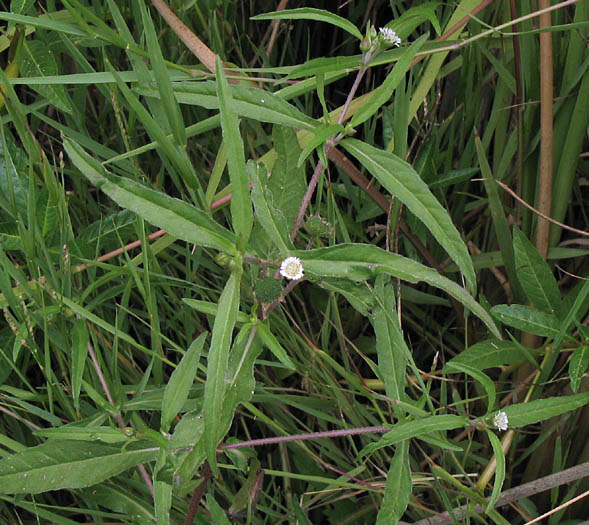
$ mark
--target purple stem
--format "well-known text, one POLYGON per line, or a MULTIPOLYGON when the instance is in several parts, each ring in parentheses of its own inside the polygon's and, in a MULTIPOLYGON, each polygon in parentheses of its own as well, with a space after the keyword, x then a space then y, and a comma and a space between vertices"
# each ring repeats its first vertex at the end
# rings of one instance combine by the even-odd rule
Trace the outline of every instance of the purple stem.
MULTIPOLYGON (((293 241, 300 227, 313 194, 324 167, 323 163, 320 159, 317 164, 309 184, 298 213, 290 235, 291 241, 293 241)), ((361 80, 366 70, 365 66, 362 66, 358 72, 354 82, 338 119, 338 124, 342 124, 345 119, 346 114, 350 104, 353 99, 358 88, 361 80)), ((325 145, 325 155, 344 137, 341 133, 328 139, 325 145)))
MULTIPOLYGON (((91 343, 89 341, 88 346, 88 353, 89 353, 100 382, 107 398, 110 404, 114 406, 114 400, 111 394, 104 376, 102 372, 91 343)), ((154 494, 153 484, 150 477, 145 468, 142 464, 138 464, 137 468, 147 487, 153 498, 154 494)), ((116 413, 113 415, 119 427, 122 429, 126 426, 122 417, 120 414, 116 413)))
POLYGON ((221 446, 223 450, 255 446, 259 446, 294 441, 299 441, 312 439, 337 437, 370 433, 381 433, 388 432, 391 428, 384 426, 375 426, 371 427, 364 427, 349 429, 344 429, 312 433, 297 434, 289 436, 284 436, 251 440, 237 443, 226 444, 221 446))

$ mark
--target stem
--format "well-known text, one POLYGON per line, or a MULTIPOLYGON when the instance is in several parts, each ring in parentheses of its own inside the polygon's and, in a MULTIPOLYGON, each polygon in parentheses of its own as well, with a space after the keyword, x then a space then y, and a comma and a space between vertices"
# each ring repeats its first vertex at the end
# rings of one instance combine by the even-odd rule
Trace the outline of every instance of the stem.
MULTIPOLYGON (((296 218, 290 236, 293 242, 302 223, 305 214, 324 167, 323 163, 320 159, 316 166, 296 218)), ((356 93, 361 80, 365 73, 367 66, 363 65, 358 71, 352 87, 348 95, 338 119, 338 124, 342 124, 345 118, 348 108, 356 93)), ((344 136, 339 134, 328 139, 325 145, 325 156, 344 136)))
MULTIPOLYGON (((94 352, 92 344, 89 341, 88 346, 88 351, 102 387, 109 403, 114 406, 114 400, 110 392, 108 385, 100 367, 99 363, 94 352)), ((147 487, 153 498, 154 494, 153 483, 143 464, 138 464, 137 468, 147 487)), ((119 413, 114 413, 113 416, 119 428, 124 429, 126 426, 122 417, 119 413)))
MULTIPOLYGON (((544 477, 507 490, 501 493, 494 507, 501 507, 512 503, 523 498, 527 498, 534 495, 542 492, 589 476, 589 461, 557 473, 549 475, 544 477)), ((415 522, 411 525, 439 525, 453 522, 449 512, 445 512, 441 514, 415 522)), ((467 513, 481 514, 485 509, 478 503, 473 509, 469 504, 452 509, 452 515, 458 520, 467 513)))
MULTIPOLYGON (((540 171, 538 197, 538 210, 545 215, 550 215, 552 196, 553 148, 553 68, 552 35, 550 31, 540 32, 540 80, 541 128, 540 171)), ((542 218, 537 221, 536 240, 536 247, 541 255, 546 258, 549 241, 550 225, 548 221, 542 218)), ((549 12, 545 12, 540 15, 540 29, 548 29, 551 25, 551 16, 549 12)), ((539 5, 542 10, 550 6, 550 0, 540 0, 539 5)))
POLYGON ((223 450, 274 444, 293 441, 299 441, 322 438, 329 438, 370 433, 381 433, 388 432, 391 428, 383 426, 374 426, 372 427, 362 427, 350 429, 344 429, 312 433, 297 434, 288 436, 283 436, 251 440, 237 443, 226 444, 221 447, 223 450))
POLYGON ((194 491, 190 501, 188 510, 184 521, 184 525, 193 525, 197 509, 200 501, 203 495, 209 480, 212 474, 208 461, 205 461, 202 472, 201 477, 201 482, 194 491))

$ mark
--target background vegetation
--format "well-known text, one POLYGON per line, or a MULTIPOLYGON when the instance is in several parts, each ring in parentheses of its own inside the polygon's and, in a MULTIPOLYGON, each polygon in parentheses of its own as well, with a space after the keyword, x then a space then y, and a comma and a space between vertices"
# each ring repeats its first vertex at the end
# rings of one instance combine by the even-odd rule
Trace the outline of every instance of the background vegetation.
POLYGON ((580 523, 589 513, 587 502, 588 363, 587 199, 589 98, 588 3, 569 0, 538 17, 548 2, 350 0, 346 2, 199 0, 152 1, 2 1, 0 169, 0 518, 3 523, 440 523, 444 522, 527 523, 550 511, 546 523, 580 523), (301 258, 306 277, 298 282, 282 279, 277 270, 287 255, 301 258), (403 40, 400 49, 388 44, 370 27, 392 27, 403 40), (303 224, 295 222, 313 175, 319 184, 308 195, 303 224), (510 421, 505 432, 493 424, 499 411, 510 421), (256 17, 274 9, 281 17, 256 17))

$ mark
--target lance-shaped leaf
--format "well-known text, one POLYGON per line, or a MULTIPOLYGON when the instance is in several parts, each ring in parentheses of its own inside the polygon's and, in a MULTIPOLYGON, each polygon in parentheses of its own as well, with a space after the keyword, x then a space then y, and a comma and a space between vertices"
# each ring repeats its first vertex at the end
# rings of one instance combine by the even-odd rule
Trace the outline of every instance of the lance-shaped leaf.
POLYGON ((151 443, 141 442, 132 443, 122 451, 121 446, 115 446, 91 442, 55 440, 6 457, 0 461, 0 493, 9 494, 25 493, 34 494, 53 490, 81 488, 94 485, 121 473, 131 467, 155 459, 160 447, 152 447, 151 443))
POLYGON ((236 253, 235 242, 235 235, 218 224, 204 212, 187 203, 146 187, 132 180, 116 176, 104 169, 101 164, 90 156, 76 143, 64 137, 64 147, 74 165, 95 185, 121 206, 134 212, 150 223, 165 230, 174 237, 193 243, 231 253, 236 253))
POLYGON ((265 170, 261 165, 256 165, 253 161, 249 161, 247 165, 247 170, 252 186, 252 197, 255 209, 256 217, 270 240, 281 253, 285 253, 292 248, 286 221, 280 210, 276 210, 272 201, 272 194, 266 189, 265 184, 267 178, 265 175, 265 170))
MULTIPOLYGON (((318 122, 312 118, 306 115, 281 97, 266 90, 250 87, 231 85, 229 89, 233 99, 232 107, 237 116, 254 119, 254 120, 297 128, 311 130, 318 126, 318 122)), ((200 106, 209 109, 219 109, 220 101, 217 95, 217 85, 214 81, 195 82, 186 82, 180 81, 173 83, 174 94, 179 103, 183 104, 200 106)), ((136 90, 145 96, 156 97, 160 96, 157 90, 145 88, 136 90)))
POLYGON ((561 323, 555 315, 549 314, 525 305, 513 304, 511 305, 496 305, 491 309, 491 313, 498 319, 505 324, 514 328, 537 335, 547 337, 557 337, 561 323))
POLYGON ((230 206, 234 232, 243 237, 243 245, 246 246, 253 224, 253 215, 246 168, 243 141, 240 134, 237 117, 234 112, 232 96, 225 75, 221 58, 217 56, 216 68, 217 76, 217 94, 219 101, 223 139, 227 148, 228 171, 232 187, 232 197, 230 206))
POLYGON ((239 304, 240 290, 241 266, 231 273, 219 300, 217 315, 213 326, 211 343, 208 356, 207 375, 205 386, 203 411, 205 418, 204 440, 207 457, 212 470, 216 475, 218 471, 216 460, 216 448, 219 437, 219 421, 222 417, 222 412, 225 387, 225 374, 227 369, 229 352, 232 339, 232 334, 237 318, 239 304))
POLYGON ((393 154, 376 148, 358 140, 352 139, 347 139, 339 143, 347 150, 394 196, 400 200, 415 216, 421 220, 441 246, 445 249, 452 259, 458 266, 465 277, 468 288, 473 294, 476 289, 476 279, 472 262, 466 246, 447 212, 431 192, 426 184, 409 164, 393 154))
POLYGON ((517 275, 527 297, 535 307, 542 311, 561 317, 561 298, 557 282, 548 264, 533 245, 518 228, 514 228, 513 237, 517 275))
MULTIPOLYGON (((385 385, 385 390, 388 397, 395 401, 403 401, 407 360, 406 356, 409 352, 404 340, 397 318, 393 315, 387 315, 388 312, 395 312, 395 301, 392 286, 384 286, 383 279, 389 279, 384 276, 376 281, 375 292, 380 299, 379 304, 375 311, 373 324, 376 337, 376 346, 378 358, 378 368, 385 385)), ((396 414, 400 413, 398 405, 392 404, 396 414)))
POLYGON ((441 431, 468 427, 469 421, 467 417, 449 414, 441 415, 431 416, 411 421, 395 424, 390 431, 384 434, 379 441, 371 443, 366 446, 359 452, 358 456, 362 457, 372 453, 381 448, 398 443, 407 439, 416 438, 441 431))
POLYGON ((397 448, 393 457, 387 477, 384 496, 377 518, 376 525, 396 525, 399 521, 406 509, 410 499, 412 490, 412 485, 411 472, 409 458, 409 443, 405 440, 397 448))
POLYGON ((161 423, 162 431, 167 432, 171 425, 173 420, 180 411, 188 398, 188 395, 194 381, 200 356, 207 334, 206 332, 201 334, 191 345, 172 374, 165 389, 162 404, 162 412, 161 423))
POLYGON ((500 332, 486 310, 461 286, 441 275, 435 270, 425 266, 418 262, 386 251, 373 245, 357 244, 350 243, 312 250, 291 252, 292 254, 302 259, 305 270, 318 276, 329 277, 341 277, 356 281, 363 281, 371 278, 380 273, 385 273, 412 283, 423 281, 445 291, 460 302, 483 321, 497 338, 501 338, 500 332))
POLYGON ((324 10, 313 8, 298 8, 296 9, 284 10, 266 13, 255 16, 250 19, 255 20, 291 19, 306 19, 316 21, 320 21, 332 24, 346 31, 360 40, 362 40, 363 36, 356 26, 344 18, 324 10))
POLYGON ((535 400, 528 403, 522 403, 505 407, 503 410, 507 415, 509 428, 518 428, 527 425, 537 423, 581 407, 589 403, 589 392, 580 393, 580 394, 558 397, 552 397, 535 400))

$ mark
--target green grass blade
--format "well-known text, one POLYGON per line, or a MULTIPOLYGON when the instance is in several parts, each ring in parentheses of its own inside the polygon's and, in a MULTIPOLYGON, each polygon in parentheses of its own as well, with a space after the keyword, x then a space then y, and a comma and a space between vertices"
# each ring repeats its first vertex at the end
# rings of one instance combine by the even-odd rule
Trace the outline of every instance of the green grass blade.
POLYGON ((79 410, 79 398, 88 352, 89 336, 84 319, 78 319, 74 325, 72 347, 72 394, 76 410, 79 410))
POLYGON ((143 0, 140 0, 139 5, 147 44, 150 58, 156 82, 168 121, 176 141, 181 146, 186 146, 186 132, 180 108, 172 90, 172 86, 155 30, 152 19, 145 6, 143 0))
POLYGON ((478 369, 478 367, 472 367, 455 361, 447 364, 446 370, 452 371, 454 369, 471 376, 483 386, 487 395, 487 414, 494 409, 496 397, 496 392, 494 383, 489 377, 478 369))
POLYGON ((493 224, 501 252, 502 258, 514 297, 519 302, 523 302, 523 292, 520 285, 516 271, 513 244, 509 225, 500 199, 499 192, 485 154, 484 147, 478 135, 475 139, 476 152, 483 177, 484 186, 488 196, 490 210, 493 220, 493 224))
MULTIPOLYGON (((407 360, 405 356, 409 352, 404 339, 396 317, 395 299, 392 286, 384 286, 382 279, 378 279, 375 289, 376 294, 380 297, 382 304, 377 307, 374 312, 374 328, 376 339, 376 347, 378 358, 378 368, 385 385, 385 390, 388 397, 394 401, 400 401, 404 399, 407 360), (388 316, 386 312, 392 312, 392 315, 388 316)), ((399 414, 399 407, 393 403, 394 414, 399 414)))

